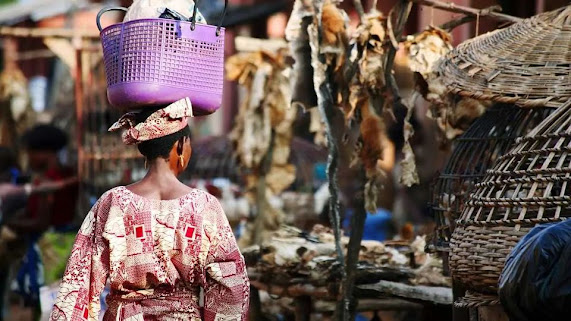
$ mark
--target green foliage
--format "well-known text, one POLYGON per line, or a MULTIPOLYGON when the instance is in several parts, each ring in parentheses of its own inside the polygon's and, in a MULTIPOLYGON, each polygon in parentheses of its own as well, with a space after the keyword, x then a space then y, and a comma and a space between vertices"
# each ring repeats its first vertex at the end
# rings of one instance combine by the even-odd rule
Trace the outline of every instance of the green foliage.
POLYGON ((46 232, 40 243, 45 273, 45 280, 47 285, 51 284, 60 280, 63 276, 73 245, 76 235, 75 233, 60 233, 46 232))

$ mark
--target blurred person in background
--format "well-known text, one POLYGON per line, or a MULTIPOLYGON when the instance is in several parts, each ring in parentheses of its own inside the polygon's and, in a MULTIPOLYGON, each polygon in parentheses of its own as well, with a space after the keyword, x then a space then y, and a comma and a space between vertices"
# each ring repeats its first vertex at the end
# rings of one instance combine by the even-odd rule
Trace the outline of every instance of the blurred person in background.
MULTIPOLYGON (((17 290, 23 301, 23 307, 33 309, 36 320, 41 315, 41 308, 39 299, 40 293, 39 288, 44 285, 44 268, 42 263, 40 247, 38 243, 44 233, 50 229, 58 231, 66 231, 72 229, 72 224, 74 220, 78 192, 77 183, 63 184, 61 189, 51 193, 33 194, 28 198, 25 210, 6 222, 10 229, 25 237, 27 248, 16 276, 17 290)), ((30 172, 31 181, 29 186, 37 187, 47 183, 75 182, 75 171, 63 165, 59 158, 59 152, 67 146, 68 138, 64 132, 55 126, 42 124, 35 126, 24 133, 22 139, 30 172)))
POLYGON ((75 184, 75 180, 68 180, 56 182, 46 182, 33 187, 31 184, 19 184, 21 180, 21 175, 15 153, 10 149, 6 147, 0 146, 0 321, 8 320, 7 306, 10 289, 9 285, 14 275, 14 269, 18 264, 26 252, 25 237, 13 230, 10 226, 18 212, 25 211, 28 200, 30 196, 35 195, 49 193, 62 189, 71 184, 75 184))

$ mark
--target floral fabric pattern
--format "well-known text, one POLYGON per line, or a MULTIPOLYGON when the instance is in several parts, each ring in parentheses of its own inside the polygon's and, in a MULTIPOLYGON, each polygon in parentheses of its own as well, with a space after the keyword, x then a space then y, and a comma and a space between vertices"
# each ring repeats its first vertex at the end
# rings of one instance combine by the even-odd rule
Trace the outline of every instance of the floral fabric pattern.
POLYGON ((102 319, 131 321, 140 320, 189 320, 193 321, 246 320, 249 300, 249 283, 243 258, 238 248, 230 226, 217 199, 206 192, 195 190, 179 199, 162 201, 146 199, 133 193, 124 187, 117 187, 104 194, 97 202, 87 216, 76 238, 56 302, 49 320, 98 320, 100 311, 99 296, 106 284, 110 282, 111 292, 105 300, 109 307, 102 319), (199 307, 200 287, 204 289, 204 307, 199 307))

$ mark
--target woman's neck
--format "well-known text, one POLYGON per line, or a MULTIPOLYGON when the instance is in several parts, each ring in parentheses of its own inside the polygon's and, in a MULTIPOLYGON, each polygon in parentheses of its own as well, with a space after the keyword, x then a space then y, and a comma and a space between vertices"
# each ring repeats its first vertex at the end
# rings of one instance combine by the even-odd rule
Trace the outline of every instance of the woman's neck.
POLYGON ((150 183, 158 187, 167 186, 172 186, 173 182, 179 183, 179 182, 176 176, 169 167, 169 163, 163 159, 159 158, 148 162, 149 169, 142 181, 150 183))

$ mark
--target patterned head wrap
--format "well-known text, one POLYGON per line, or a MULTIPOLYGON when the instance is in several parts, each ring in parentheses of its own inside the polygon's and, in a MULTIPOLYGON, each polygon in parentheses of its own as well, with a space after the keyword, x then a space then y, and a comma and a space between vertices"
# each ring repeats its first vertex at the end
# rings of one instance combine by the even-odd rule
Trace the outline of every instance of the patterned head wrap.
POLYGON ((110 132, 125 130, 122 136, 123 142, 127 145, 139 144, 139 143, 166 136, 177 132, 188 126, 188 118, 193 116, 192 107, 189 98, 184 98, 164 108, 158 110, 153 113, 143 122, 136 124, 136 117, 138 112, 132 112, 124 114, 120 119, 109 128, 110 132))

